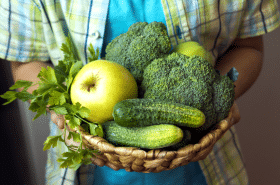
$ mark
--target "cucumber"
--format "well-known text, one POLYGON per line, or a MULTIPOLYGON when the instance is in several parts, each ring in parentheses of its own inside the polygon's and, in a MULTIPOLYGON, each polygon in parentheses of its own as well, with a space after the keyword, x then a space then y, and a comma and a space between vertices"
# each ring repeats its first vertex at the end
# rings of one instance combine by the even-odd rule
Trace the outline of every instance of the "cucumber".
POLYGON ((197 128, 203 125, 205 121, 205 116, 203 112, 195 108, 181 104, 159 100, 151 99, 128 99, 121 101, 116 104, 113 109, 113 116, 114 120, 120 125, 126 127, 137 127, 154 125, 163 124, 173 124, 179 126, 184 126, 193 128, 197 128))
POLYGON ((178 143, 169 147, 165 148, 165 149, 169 150, 176 151, 183 147, 188 146, 186 145, 190 144, 191 140, 191 132, 189 130, 183 129, 182 128, 183 133, 183 137, 181 141, 178 143))
POLYGON ((161 125, 156 125, 141 127, 123 127, 118 124, 114 121, 109 121, 102 124, 104 133, 104 138, 111 143, 117 146, 122 146, 137 147, 145 149, 154 149, 167 147, 178 143, 182 140, 183 136, 183 131, 178 127, 174 125, 163 124, 161 125))

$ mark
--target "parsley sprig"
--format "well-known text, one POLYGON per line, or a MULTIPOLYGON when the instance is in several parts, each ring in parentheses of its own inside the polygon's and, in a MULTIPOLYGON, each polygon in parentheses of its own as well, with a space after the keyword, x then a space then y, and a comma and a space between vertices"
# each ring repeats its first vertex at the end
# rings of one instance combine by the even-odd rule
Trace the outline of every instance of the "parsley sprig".
MULTIPOLYGON (((21 80, 16 81, 14 85, 11 86, 7 92, 0 96, 2 98, 8 100, 2 105, 6 105, 18 99, 24 102, 30 100, 29 110, 37 113, 33 119, 34 120, 43 115, 47 115, 47 109, 52 110, 57 114, 65 115, 65 120, 68 120, 68 126, 72 129, 78 130, 78 133, 70 131, 67 138, 80 143, 80 146, 67 146, 65 142, 66 138, 66 121, 65 126, 64 133, 56 136, 49 136, 44 143, 44 151, 57 146, 58 142, 64 142, 68 149, 68 151, 62 154, 62 157, 57 160, 62 168, 70 167, 71 168, 78 169, 81 164, 91 164, 90 158, 94 157, 97 152, 99 151, 86 148, 82 140, 82 136, 79 134, 80 130, 78 129, 81 123, 87 123, 89 126, 91 135, 95 135, 103 137, 103 133, 102 126, 98 123, 92 123, 86 120, 89 115, 90 111, 87 107, 82 107, 80 103, 72 104, 70 96, 70 87, 76 75, 83 66, 82 60, 80 61, 70 37, 66 37, 66 42, 62 44, 61 49, 64 55, 64 59, 59 61, 57 65, 53 68, 50 67, 42 68, 37 77, 41 80, 37 84, 29 81, 21 80), (39 87, 30 94, 27 90, 30 86, 39 85, 39 87), (22 92, 14 91, 19 88, 23 88, 22 92)), ((94 49, 91 43, 88 50, 91 55, 89 61, 97 60, 99 55, 99 49, 94 50, 94 49)))

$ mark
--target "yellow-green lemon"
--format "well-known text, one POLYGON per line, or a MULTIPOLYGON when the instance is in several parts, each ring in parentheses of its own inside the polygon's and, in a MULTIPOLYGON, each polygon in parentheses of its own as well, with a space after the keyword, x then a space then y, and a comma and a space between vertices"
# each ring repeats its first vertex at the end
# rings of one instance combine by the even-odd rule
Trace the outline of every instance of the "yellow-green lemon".
POLYGON ((214 61, 210 52, 206 50, 205 49, 205 48, 198 43, 194 41, 189 41, 180 44, 175 47, 173 51, 176 52, 183 54, 187 56, 192 56, 196 55, 201 57, 208 61, 210 63, 214 66, 215 65, 215 61, 214 61))

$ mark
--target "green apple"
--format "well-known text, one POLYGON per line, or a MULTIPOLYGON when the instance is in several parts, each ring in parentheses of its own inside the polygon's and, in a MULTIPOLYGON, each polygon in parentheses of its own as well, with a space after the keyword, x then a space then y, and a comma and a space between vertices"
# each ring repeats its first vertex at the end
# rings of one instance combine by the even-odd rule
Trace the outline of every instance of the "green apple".
POLYGON ((127 99, 137 98, 138 92, 137 84, 134 78, 130 72, 126 68, 119 64, 114 62, 103 60, 97 60, 92 62, 85 65, 78 73, 74 79, 70 91, 70 95, 72 103, 75 104, 78 102, 83 106, 91 110, 89 117, 87 119, 92 122, 97 122, 101 124, 109 120, 113 120, 112 111, 113 113, 113 108, 117 102, 127 99))
POLYGON ((190 41, 179 44, 175 47, 173 51, 176 52, 183 54, 187 56, 190 56, 197 55, 203 58, 213 65, 213 66, 215 65, 215 61, 214 61, 210 52, 206 50, 205 49, 205 48, 198 43, 194 41, 190 41))

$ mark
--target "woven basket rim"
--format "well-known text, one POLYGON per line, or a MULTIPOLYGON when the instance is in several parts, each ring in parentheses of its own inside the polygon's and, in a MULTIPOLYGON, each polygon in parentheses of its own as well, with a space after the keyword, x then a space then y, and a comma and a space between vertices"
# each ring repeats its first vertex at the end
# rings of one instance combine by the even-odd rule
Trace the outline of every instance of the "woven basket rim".
MULTIPOLYGON (((83 141, 85 141, 87 146, 93 148, 93 147, 103 153, 117 153, 120 155, 131 155, 123 151, 123 148, 140 151, 143 153, 147 153, 151 151, 159 150, 163 150, 161 149, 152 149, 147 152, 145 150, 135 147, 129 147, 115 146, 107 141, 107 140, 98 136, 95 136, 91 135, 87 132, 80 126, 79 125, 80 132, 83 138, 83 141), (109 150, 107 149, 110 148, 109 150)), ((203 145, 202 149, 211 145, 211 143, 215 142, 222 137, 225 132, 234 124, 229 120, 231 120, 234 114, 233 113, 233 108, 229 113, 228 117, 216 124, 216 126, 208 133, 200 139, 198 143, 194 144, 190 144, 178 150, 177 153, 180 154, 179 155, 193 146, 200 144, 204 144, 203 145)), ((194 153, 195 152, 199 149, 199 147, 195 147, 194 153)), ((169 152, 176 152, 176 151, 166 151, 169 152)))
MULTIPOLYGON (((103 138, 97 136, 93 136, 86 132, 80 125, 79 127, 81 135, 86 146, 91 149, 98 150, 100 154, 96 155, 96 159, 92 159, 93 163, 99 166, 103 166, 105 165, 115 170, 122 169, 126 169, 126 171, 135 171, 147 173, 152 172, 160 172, 160 171, 173 169, 179 166, 185 165, 189 163, 205 159, 208 154, 212 151, 214 145, 230 128, 232 126, 239 121, 240 117, 237 105, 234 103, 229 113, 228 117, 216 124, 214 128, 200 139, 197 144, 190 144, 176 151, 167 151, 163 149, 153 149, 146 151, 140 148, 132 147, 115 146, 103 138)), ((76 132, 78 130, 73 130, 76 132)))

